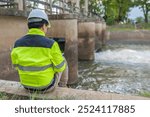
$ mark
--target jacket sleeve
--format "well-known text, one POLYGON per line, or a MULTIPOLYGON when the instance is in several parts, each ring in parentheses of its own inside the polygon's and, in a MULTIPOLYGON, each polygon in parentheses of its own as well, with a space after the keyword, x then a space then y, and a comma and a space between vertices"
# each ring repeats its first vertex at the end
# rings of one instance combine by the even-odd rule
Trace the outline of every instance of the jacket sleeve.
POLYGON ((54 67, 54 71, 56 72, 60 72, 64 71, 64 70, 66 67, 66 63, 64 57, 63 57, 58 44, 59 43, 55 42, 54 43, 51 49, 50 48, 50 53, 52 58, 51 59, 52 62, 54 67))
POLYGON ((15 49, 14 47, 11 53, 11 59, 13 66, 17 69, 18 62, 18 58, 16 52, 15 53, 15 49))

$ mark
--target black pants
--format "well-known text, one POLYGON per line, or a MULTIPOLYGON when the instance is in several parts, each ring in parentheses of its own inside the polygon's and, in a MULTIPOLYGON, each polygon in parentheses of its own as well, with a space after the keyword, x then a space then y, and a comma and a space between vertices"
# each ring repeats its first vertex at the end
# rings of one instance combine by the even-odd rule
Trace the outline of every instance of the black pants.
POLYGON ((42 89, 38 89, 23 87, 26 89, 31 92, 41 92, 45 91, 49 89, 53 86, 54 86, 56 79, 54 76, 52 83, 47 87, 42 89))

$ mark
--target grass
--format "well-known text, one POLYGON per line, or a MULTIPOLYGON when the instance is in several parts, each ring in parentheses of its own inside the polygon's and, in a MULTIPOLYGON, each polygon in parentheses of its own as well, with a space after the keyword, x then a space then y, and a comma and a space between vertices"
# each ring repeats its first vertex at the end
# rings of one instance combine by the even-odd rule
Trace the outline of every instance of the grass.
MULTIPOLYGON (((38 93, 37 92, 33 93, 28 96, 21 96, 12 94, 4 93, 0 92, 0 100, 50 100, 50 98, 45 97, 39 98, 38 97, 38 93)), ((76 100, 76 97, 71 96, 67 96, 65 97, 56 97, 51 99, 52 100, 76 100)))
POLYGON ((140 30, 150 30, 150 23, 146 24, 147 23, 140 23, 142 24, 137 24, 135 28, 135 25, 129 24, 118 24, 110 26, 107 27, 107 30, 111 32, 112 31, 127 31, 140 30))
POLYGON ((140 92, 139 94, 140 96, 149 97, 150 99, 150 92, 140 92))
POLYGON ((14 94, 2 93, 1 91, 0 96, 0 100, 27 100, 31 98, 28 97, 15 95, 14 94))

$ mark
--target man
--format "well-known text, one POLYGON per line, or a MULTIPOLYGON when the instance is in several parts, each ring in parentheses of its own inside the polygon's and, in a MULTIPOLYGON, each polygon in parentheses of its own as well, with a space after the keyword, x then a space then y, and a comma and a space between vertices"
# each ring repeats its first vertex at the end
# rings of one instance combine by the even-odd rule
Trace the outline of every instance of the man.
POLYGON ((42 91, 53 90, 58 84, 65 87, 67 83, 68 77, 68 73, 67 64, 62 54, 58 45, 54 40, 46 38, 45 35, 47 31, 48 27, 50 27, 50 22, 49 22, 47 14, 43 11, 38 9, 33 9, 30 13, 28 17, 28 26, 29 30, 27 34, 28 35, 26 35, 15 42, 14 47, 11 53, 12 64, 15 66, 18 71, 20 79, 21 84, 27 89, 31 90, 32 91, 42 91))

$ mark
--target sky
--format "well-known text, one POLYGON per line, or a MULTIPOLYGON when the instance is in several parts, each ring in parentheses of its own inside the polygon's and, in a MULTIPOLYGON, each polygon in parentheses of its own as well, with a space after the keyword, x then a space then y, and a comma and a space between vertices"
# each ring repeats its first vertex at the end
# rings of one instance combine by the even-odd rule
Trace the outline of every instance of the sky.
POLYGON ((134 8, 133 7, 130 13, 129 12, 129 17, 130 19, 134 19, 138 17, 142 17, 140 16, 144 17, 142 12, 141 9, 140 9, 137 7, 134 8))

